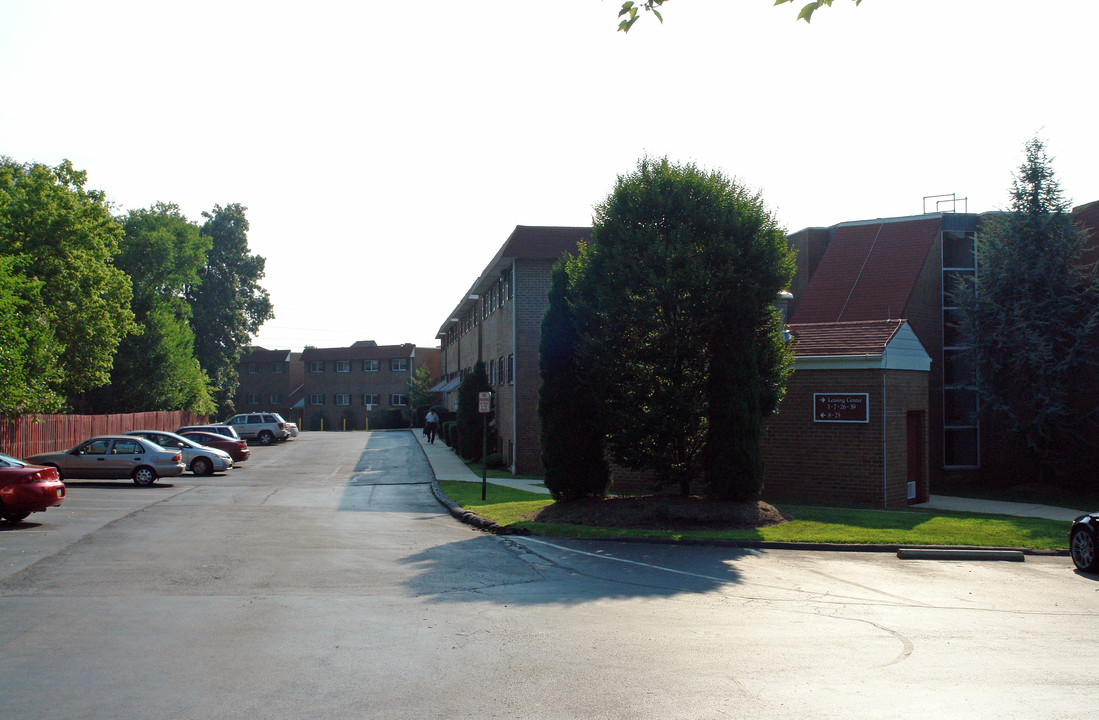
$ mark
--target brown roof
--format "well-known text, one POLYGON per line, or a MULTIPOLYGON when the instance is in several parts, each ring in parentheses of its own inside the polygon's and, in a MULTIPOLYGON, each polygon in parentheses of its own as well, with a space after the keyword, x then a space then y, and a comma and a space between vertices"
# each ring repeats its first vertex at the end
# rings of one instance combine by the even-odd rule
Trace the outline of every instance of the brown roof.
POLYGON ((925 218, 907 218, 836 225, 834 235, 806 288, 800 297, 791 320, 795 323, 826 323, 867 320, 880 320, 904 316, 916 282, 941 230, 942 216, 938 214, 925 218))
POLYGON ((242 356, 240 362, 245 363, 267 363, 286 362, 290 360, 291 350, 270 350, 257 346, 253 346, 250 351, 242 356))
POLYGON ((328 360, 347 360, 407 358, 411 357, 415 348, 413 344, 392 345, 382 346, 357 344, 351 347, 325 348, 305 348, 301 355, 301 361, 306 362, 328 360))
POLYGON ((807 324, 792 324, 787 327, 795 344, 795 357, 820 356, 881 355, 903 324, 903 319, 807 324))

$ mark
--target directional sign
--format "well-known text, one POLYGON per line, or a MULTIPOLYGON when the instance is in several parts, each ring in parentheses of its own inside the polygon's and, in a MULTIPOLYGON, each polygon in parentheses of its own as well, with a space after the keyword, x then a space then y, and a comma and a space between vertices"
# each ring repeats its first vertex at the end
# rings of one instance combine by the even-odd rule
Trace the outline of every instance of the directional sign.
POLYGON ((491 406, 492 392, 478 392, 478 409, 479 413, 487 413, 491 412, 491 406))
POLYGON ((813 422, 869 423, 869 406, 868 393, 814 393, 813 422))

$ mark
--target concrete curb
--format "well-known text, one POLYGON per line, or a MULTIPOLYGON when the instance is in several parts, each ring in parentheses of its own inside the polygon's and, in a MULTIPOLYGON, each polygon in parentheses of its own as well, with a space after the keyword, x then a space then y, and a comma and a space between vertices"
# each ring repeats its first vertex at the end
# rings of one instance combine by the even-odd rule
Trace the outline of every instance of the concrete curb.
MULTIPOLYGON (((761 550, 774 549, 843 552, 859 552, 896 553, 899 559, 973 560, 1025 561, 1025 556, 1069 556, 1069 550, 1042 550, 1019 548, 964 546, 906 546, 890 544, 854 544, 754 541, 735 541, 651 538, 604 538, 605 542, 646 543, 724 547, 761 550)), ((460 506, 443 493, 436 477, 434 467, 428 462, 433 474, 431 489, 436 499, 455 519, 485 532, 498 535, 531 535, 527 531, 505 527, 460 506)), ((421 445, 426 460, 428 455, 421 445)))

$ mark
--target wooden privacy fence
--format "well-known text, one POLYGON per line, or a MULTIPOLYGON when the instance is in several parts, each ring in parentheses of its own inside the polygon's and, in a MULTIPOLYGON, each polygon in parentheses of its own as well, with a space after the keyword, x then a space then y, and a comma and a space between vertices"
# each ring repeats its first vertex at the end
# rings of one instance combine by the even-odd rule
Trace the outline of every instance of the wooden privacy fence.
POLYGON ((183 411, 159 411, 154 412, 102 415, 54 415, 20 416, 13 419, 0 416, 0 452, 17 458, 23 458, 37 454, 67 449, 92 436, 123 433, 130 430, 144 429, 174 431, 180 426, 206 423, 206 418, 183 411))

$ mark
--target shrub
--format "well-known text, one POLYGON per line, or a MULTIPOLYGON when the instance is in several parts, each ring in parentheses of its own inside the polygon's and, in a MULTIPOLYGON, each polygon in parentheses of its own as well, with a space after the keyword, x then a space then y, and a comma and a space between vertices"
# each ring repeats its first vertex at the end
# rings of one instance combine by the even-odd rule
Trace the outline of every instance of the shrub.
POLYGON ((490 469, 502 469, 506 468, 503 456, 497 452, 486 456, 485 462, 486 467, 490 469))

